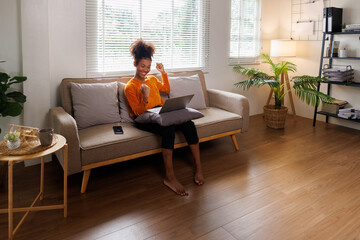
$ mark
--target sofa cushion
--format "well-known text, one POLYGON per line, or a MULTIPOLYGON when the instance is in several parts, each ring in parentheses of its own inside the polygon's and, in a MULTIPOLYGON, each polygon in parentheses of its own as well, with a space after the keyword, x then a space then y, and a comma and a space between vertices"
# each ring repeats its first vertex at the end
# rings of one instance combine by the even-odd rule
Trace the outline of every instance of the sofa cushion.
MULTIPOLYGON (((132 123, 121 123, 124 133, 119 135, 114 135, 112 128, 113 124, 108 124, 90 127, 85 129, 79 130, 79 135, 82 152, 82 165, 85 165, 111 159, 156 149, 161 148, 161 137, 154 134, 137 129, 132 123)), ((212 107, 199 111, 204 114, 204 117, 196 120, 194 120, 197 130, 199 138, 206 137, 226 132, 240 129, 242 121, 242 116, 212 107)), ((175 136, 175 143, 181 143, 185 142, 185 139, 181 133, 177 132, 175 136)))
POLYGON ((131 123, 135 121, 130 117, 130 116, 129 112, 125 95, 124 89, 126 85, 125 83, 120 82, 118 83, 119 95, 119 100, 120 114, 121 122, 126 122, 131 123))
POLYGON ((138 129, 131 123, 121 123, 124 134, 114 134, 112 126, 115 124, 109 124, 94 126, 85 129, 79 130, 79 135, 82 159, 82 165, 85 165, 125 156, 128 155, 155 149, 160 147, 160 137, 149 132, 138 129))
POLYGON ((85 84, 71 83, 71 90, 74 113, 74 117, 76 121, 78 129, 82 129, 91 126, 101 124, 120 122, 120 118, 118 100, 118 86, 116 82, 110 83, 101 83, 85 84))
POLYGON ((169 95, 170 98, 183 96, 191 94, 194 94, 194 96, 190 102, 187 106, 187 107, 197 109, 205 109, 206 105, 204 95, 201 84, 198 74, 195 74, 197 75, 178 77, 169 77, 169 81, 171 89, 169 95))
POLYGON ((204 114, 205 117, 194 120, 197 130, 199 138, 206 137, 227 132, 241 129, 243 119, 240 115, 217 108, 211 107, 207 108, 199 111, 204 114))
POLYGON ((178 125, 186 122, 192 120, 200 118, 204 116, 202 113, 194 109, 188 108, 184 109, 182 109, 174 111, 162 113, 162 114, 151 112, 146 112, 141 115, 135 119, 135 122, 140 123, 156 123, 159 125, 163 126, 178 125))

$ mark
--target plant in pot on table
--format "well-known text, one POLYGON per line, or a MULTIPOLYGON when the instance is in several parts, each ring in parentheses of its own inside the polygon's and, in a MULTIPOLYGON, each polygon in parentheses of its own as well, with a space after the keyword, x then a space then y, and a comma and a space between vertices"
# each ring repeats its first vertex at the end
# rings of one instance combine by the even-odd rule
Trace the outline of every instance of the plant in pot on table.
POLYGON ((17 149, 20 145, 21 144, 20 139, 20 132, 9 132, 9 133, 5 135, 4 139, 6 140, 7 147, 12 150, 15 149, 17 149))
MULTIPOLYGON (((274 93, 275 99, 275 105, 268 105, 264 106, 265 121, 270 128, 283 128, 288 109, 282 103, 284 97, 291 89, 287 91, 284 91, 284 83, 281 83, 280 78, 281 74, 289 72, 296 72, 296 64, 286 61, 281 61, 275 64, 267 54, 261 54, 260 56, 263 61, 262 62, 270 65, 273 76, 253 68, 248 68, 238 65, 233 68, 236 72, 249 77, 249 79, 235 83, 236 86, 246 90, 253 86, 259 87, 264 85, 268 85, 274 93)), ((298 76, 291 79, 294 83, 293 86, 296 96, 307 103, 306 104, 314 106, 319 103, 318 99, 322 102, 330 103, 334 100, 332 97, 317 90, 318 83, 326 81, 322 78, 305 75, 303 76, 298 76)))

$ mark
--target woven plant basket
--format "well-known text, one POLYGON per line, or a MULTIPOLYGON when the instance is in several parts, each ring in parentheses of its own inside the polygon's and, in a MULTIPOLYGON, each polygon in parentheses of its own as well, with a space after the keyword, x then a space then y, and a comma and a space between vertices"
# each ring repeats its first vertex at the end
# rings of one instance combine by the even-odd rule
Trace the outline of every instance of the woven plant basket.
POLYGON ((288 108, 284 106, 281 107, 281 109, 275 109, 275 106, 273 105, 267 105, 263 107, 264 113, 265 121, 268 127, 276 129, 280 129, 284 128, 285 124, 286 116, 287 116, 288 108))

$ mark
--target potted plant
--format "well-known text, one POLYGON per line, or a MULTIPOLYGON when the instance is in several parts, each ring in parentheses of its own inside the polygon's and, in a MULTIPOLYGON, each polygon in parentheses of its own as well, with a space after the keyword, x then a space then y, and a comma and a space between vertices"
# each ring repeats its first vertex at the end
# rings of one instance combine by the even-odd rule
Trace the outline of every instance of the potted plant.
MULTIPOLYGON (((246 90, 253 86, 259 87, 264 85, 268 85, 274 93, 275 99, 275 105, 268 105, 264 106, 265 119, 269 127, 276 128, 283 128, 287 113, 287 107, 282 106, 282 101, 285 96, 290 90, 284 92, 284 85, 280 81, 280 75, 289 72, 296 72, 296 64, 286 61, 282 61, 275 64, 267 54, 261 54, 260 56, 263 61, 262 62, 271 65, 271 70, 273 75, 269 75, 264 72, 252 68, 248 68, 238 65, 233 67, 234 71, 249 77, 249 79, 235 83, 236 86, 246 90)), ((305 76, 298 76, 291 79, 294 83, 293 88, 296 96, 297 96, 308 104, 314 106, 319 103, 318 98, 322 102, 330 103, 335 99, 328 95, 316 90, 319 83, 325 81, 323 78, 304 75, 305 76)))
MULTIPOLYGON (((18 91, 14 91, 8 92, 9 89, 11 85, 20 83, 25 81, 28 78, 19 76, 11 77, 7 74, 2 72, 0 72, 0 116, 4 117, 9 116, 17 116, 21 114, 23 108, 21 104, 25 102, 26 102, 26 96, 22 93, 18 91)), ((0 129, 0 134, 1 132, 1 127, 0 129)))
POLYGON ((17 149, 20 145, 21 144, 20 139, 20 132, 10 132, 4 136, 4 138, 6 141, 7 147, 10 149, 17 149))
MULTIPOLYGON (((26 102, 26 97, 23 93, 16 91, 8 91, 11 85, 20 83, 25 81, 28 78, 19 76, 11 77, 6 73, 0 71, 0 117, 13 116, 17 116, 21 114, 23 108, 21 104, 26 102)), ((7 167, 5 162, 0 162, 0 187, 3 186, 4 181, 6 174, 7 167)), ((0 132, 1 134, 1 127, 0 132)))

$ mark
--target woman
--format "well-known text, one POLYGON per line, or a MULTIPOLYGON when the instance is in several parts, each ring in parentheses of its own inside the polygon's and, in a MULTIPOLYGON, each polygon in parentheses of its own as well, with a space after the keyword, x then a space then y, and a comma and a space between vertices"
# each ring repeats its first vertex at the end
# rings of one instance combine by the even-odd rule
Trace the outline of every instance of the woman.
MULTIPOLYGON (((134 65, 136 69, 135 75, 127 84, 125 88, 125 94, 129 107, 130 116, 134 118, 144 113, 148 109, 163 105, 163 101, 160 96, 160 92, 170 93, 170 86, 167 75, 165 71, 162 63, 157 63, 156 68, 162 75, 162 82, 153 76, 147 76, 151 69, 152 57, 155 51, 155 47, 152 43, 146 42, 141 39, 139 39, 130 46, 130 52, 134 59, 134 65)), ((173 154, 175 133, 176 129, 182 131, 194 157, 194 167, 195 169, 194 180, 196 184, 201 185, 204 183, 200 158, 199 141, 194 123, 191 121, 179 125, 175 125, 164 127, 153 123, 141 124, 137 123, 136 125, 139 129, 158 134, 163 138, 161 143, 163 159, 165 167, 165 176, 163 183, 172 190, 179 195, 184 196, 188 194, 183 185, 176 179, 173 167, 173 154)))

